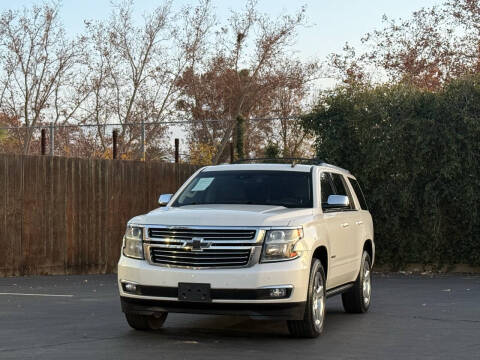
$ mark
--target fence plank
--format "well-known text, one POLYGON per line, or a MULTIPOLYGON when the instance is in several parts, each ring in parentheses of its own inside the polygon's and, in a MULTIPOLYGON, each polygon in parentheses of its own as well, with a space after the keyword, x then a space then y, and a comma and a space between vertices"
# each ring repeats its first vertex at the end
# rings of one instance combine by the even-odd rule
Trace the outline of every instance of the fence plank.
POLYGON ((23 232, 22 226, 23 218, 23 157, 16 155, 4 155, 2 160, 5 160, 6 177, 5 184, 6 182, 5 221, 5 231, 0 237, 0 244, 6 257, 4 261, 5 266, 2 271, 2 275, 7 276, 16 275, 20 275, 24 273, 23 268, 24 261, 22 252, 23 232))
POLYGON ((52 264, 52 268, 55 273, 59 273, 63 272, 65 260, 65 241, 67 234, 66 225, 67 227, 66 212, 66 197, 67 185, 65 181, 65 171, 68 171, 67 160, 66 158, 54 158, 52 171, 53 179, 53 207, 52 211, 53 215, 53 221, 52 225, 53 231, 53 236, 50 242, 51 246, 49 252, 53 258, 52 264))
POLYGON ((76 200, 74 194, 74 185, 76 181, 74 176, 76 159, 68 158, 66 166, 66 173, 64 178, 66 182, 66 219, 65 223, 66 231, 64 249, 64 272, 68 274, 72 273, 72 268, 74 265, 74 253, 76 229, 75 227, 76 221, 76 200))
POLYGON ((7 245, 7 231, 10 231, 7 225, 7 197, 8 199, 7 184, 8 174, 7 157, 3 158, 0 158, 0 236, 5 239, 4 247, 0 253, 0 274, 9 269, 13 268, 12 261, 13 257, 11 245, 9 242, 7 245))

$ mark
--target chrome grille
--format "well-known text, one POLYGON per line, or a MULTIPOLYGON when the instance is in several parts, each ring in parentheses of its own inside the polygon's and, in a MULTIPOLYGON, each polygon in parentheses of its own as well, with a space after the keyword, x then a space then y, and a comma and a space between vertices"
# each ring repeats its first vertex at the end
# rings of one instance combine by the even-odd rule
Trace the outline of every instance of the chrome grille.
POLYGON ((204 239, 205 240, 252 240, 255 236, 257 230, 249 229, 206 229, 184 228, 149 228, 148 232, 149 238, 154 239, 184 240, 190 240, 195 237, 204 239))
POLYGON ((150 247, 150 258, 153 263, 157 264, 170 265, 183 267, 237 267, 246 266, 249 262, 251 250, 249 249, 207 249, 200 251, 192 251, 187 249, 175 247, 150 247))
POLYGON ((144 242, 144 250, 149 263, 162 266, 198 268, 233 267, 246 267, 251 266, 259 260, 264 231, 256 228, 240 227, 226 227, 222 228, 195 226, 164 226, 146 226, 144 242))

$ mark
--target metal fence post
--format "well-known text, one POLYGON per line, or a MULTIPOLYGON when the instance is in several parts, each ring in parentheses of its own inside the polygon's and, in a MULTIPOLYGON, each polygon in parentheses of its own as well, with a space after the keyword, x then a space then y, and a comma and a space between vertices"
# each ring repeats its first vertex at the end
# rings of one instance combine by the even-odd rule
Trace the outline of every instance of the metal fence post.
POLYGON ((46 155, 47 140, 46 137, 46 129, 42 128, 41 131, 41 155, 46 155))
POLYGON ((174 142, 175 144, 175 163, 178 164, 179 162, 179 139, 177 138, 176 137, 174 142))
POLYGON ((50 156, 53 156, 54 154, 54 143, 55 145, 54 138, 54 127, 53 123, 50 123, 49 127, 50 133, 50 156))
POLYGON ((117 129, 113 129, 112 138, 112 144, 113 148, 112 153, 113 153, 112 155, 113 159, 117 159, 117 145, 118 131, 117 129))
POLYGON ((233 163, 234 161, 234 145, 232 141, 229 143, 230 149, 230 162, 233 163))

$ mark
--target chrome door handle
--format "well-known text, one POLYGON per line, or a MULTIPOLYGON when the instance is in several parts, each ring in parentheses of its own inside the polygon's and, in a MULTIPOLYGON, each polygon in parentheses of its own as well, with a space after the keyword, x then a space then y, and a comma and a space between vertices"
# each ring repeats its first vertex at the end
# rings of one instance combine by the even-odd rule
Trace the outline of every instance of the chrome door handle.
POLYGON ((345 223, 341 224, 342 227, 345 228, 349 226, 349 223, 345 223))
POLYGON ((362 225, 363 223, 363 221, 357 221, 356 224, 358 225, 362 225))

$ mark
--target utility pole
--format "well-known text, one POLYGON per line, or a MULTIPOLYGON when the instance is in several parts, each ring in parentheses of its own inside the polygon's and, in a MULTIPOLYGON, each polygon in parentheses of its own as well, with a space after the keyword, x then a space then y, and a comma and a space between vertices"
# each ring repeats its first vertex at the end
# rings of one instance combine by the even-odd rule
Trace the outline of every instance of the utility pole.
POLYGON ((112 154, 113 159, 117 159, 117 145, 118 135, 118 131, 117 129, 113 129, 112 136, 112 143, 113 148, 112 150, 113 156, 112 154))
POLYGON ((145 161, 146 156, 145 151, 145 123, 143 118, 142 117, 141 126, 141 160, 144 161, 145 161))
POLYGON ((175 163, 178 164, 179 162, 179 139, 177 138, 176 137, 174 142, 175 146, 175 163))

